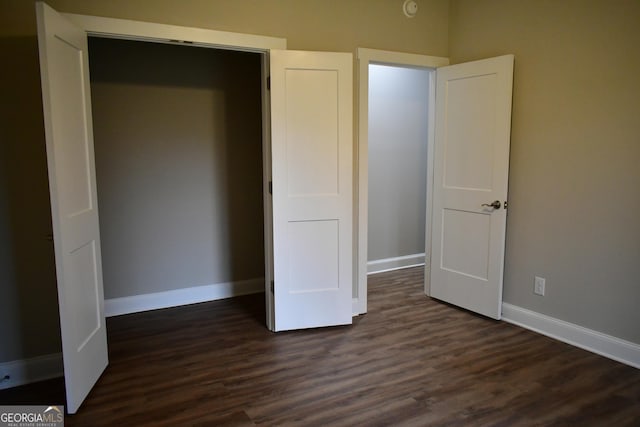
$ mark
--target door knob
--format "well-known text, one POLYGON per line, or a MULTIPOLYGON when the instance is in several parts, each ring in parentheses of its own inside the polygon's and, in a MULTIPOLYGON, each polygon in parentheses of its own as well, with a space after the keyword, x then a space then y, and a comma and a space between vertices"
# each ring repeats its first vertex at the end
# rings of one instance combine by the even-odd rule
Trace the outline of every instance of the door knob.
POLYGON ((501 202, 498 200, 496 200, 490 204, 483 204, 480 206, 487 207, 491 207, 495 209, 500 209, 501 205, 501 202))

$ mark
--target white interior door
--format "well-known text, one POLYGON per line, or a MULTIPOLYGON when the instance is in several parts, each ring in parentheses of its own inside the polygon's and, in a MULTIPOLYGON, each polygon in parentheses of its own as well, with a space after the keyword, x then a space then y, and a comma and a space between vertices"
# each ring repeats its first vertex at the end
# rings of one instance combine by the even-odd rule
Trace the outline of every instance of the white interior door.
POLYGON ((509 155, 513 67, 514 55, 500 57, 437 68, 432 244, 431 296, 493 318, 500 319, 501 313, 509 155))
POLYGON ((100 245, 90 98, 86 34, 44 3, 38 2, 36 6, 49 180, 51 202, 65 379, 68 412, 74 414, 108 364, 107 343, 104 310, 100 245))
POLYGON ((308 52, 271 50, 272 159, 274 246, 274 306, 276 331, 346 324, 350 324, 352 317, 352 158, 353 154, 352 133, 352 55, 347 53, 308 52))

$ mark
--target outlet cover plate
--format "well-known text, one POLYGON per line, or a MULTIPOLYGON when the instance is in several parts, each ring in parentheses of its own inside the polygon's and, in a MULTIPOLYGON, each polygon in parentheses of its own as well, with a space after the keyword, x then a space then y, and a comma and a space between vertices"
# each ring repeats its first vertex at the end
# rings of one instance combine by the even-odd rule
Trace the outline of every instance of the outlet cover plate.
POLYGON ((545 279, 541 277, 535 276, 534 281, 534 293, 538 295, 543 296, 545 295, 545 279))

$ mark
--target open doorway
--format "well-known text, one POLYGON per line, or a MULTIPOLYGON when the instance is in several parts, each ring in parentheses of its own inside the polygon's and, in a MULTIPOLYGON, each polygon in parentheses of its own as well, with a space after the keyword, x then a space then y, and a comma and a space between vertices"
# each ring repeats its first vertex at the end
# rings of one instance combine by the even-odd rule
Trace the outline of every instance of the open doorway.
POLYGON ((425 264, 425 245, 426 205, 427 170, 428 160, 429 70, 422 68, 380 64, 369 64, 368 129, 369 168, 368 179, 368 246, 367 275, 425 264))
POLYGON ((358 215, 357 295, 354 299, 354 313, 367 313, 367 273, 424 264, 424 292, 429 294, 429 275, 430 253, 425 249, 431 246, 431 202, 433 182, 433 153, 435 109, 435 68, 449 64, 448 58, 361 48, 357 50, 359 68, 358 215), (407 74, 422 81, 422 91, 424 99, 402 80, 407 74), (402 161, 412 155, 417 156, 409 161, 414 166, 412 171, 394 172, 402 161), (400 209, 396 203, 404 197, 411 210, 406 216, 397 215, 400 209), (369 246, 370 220, 375 221, 371 226, 373 243, 369 246), (394 203, 385 198, 385 193, 393 195, 394 203), (371 104, 370 94, 380 99, 371 104), (378 192, 370 204, 371 191, 378 192), (405 145, 406 140, 398 142, 400 138, 408 138, 412 141, 405 145), (385 123, 370 123, 384 118, 385 123), (424 195, 414 196, 419 191, 423 191, 424 195), (393 242, 387 241, 392 232, 393 242), (370 209, 377 210, 372 217, 370 209), (386 79, 391 79, 386 83, 380 83, 386 79), (370 147, 372 136, 374 146, 370 147), (406 225, 402 221, 413 222, 406 225))
POLYGON ((89 37, 89 53, 97 182, 99 201, 105 312, 109 316, 264 291, 263 190, 261 100, 261 59, 258 53, 116 39, 89 37))

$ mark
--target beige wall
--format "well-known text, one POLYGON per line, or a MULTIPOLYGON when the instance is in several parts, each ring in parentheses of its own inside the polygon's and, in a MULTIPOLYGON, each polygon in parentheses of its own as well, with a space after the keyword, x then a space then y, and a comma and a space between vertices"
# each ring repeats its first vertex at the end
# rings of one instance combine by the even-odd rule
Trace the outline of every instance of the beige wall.
MULTIPOLYGON (((0 69, 0 84, 3 101, 0 128, 2 163, 0 189, 0 247, 3 261, 0 266, 0 362, 60 352, 55 276, 52 244, 42 237, 51 231, 46 170, 46 161, 39 75, 34 4, 29 0, 0 0, 0 44, 3 55, 3 65, 0 69)), ((60 11, 199 27, 288 38, 289 49, 355 52, 356 46, 443 56, 447 56, 449 0, 418 0, 420 10, 417 17, 408 20, 401 12, 402 0, 219 0, 215 1, 193 0, 176 1, 170 0, 49 0, 49 4, 60 11)))
POLYGON ((510 53, 515 54, 515 66, 504 300, 509 303, 640 344, 640 2, 633 0, 452 0, 450 12, 450 57, 453 63, 510 53), (532 293, 534 275, 546 277, 546 297, 539 297, 532 293))

